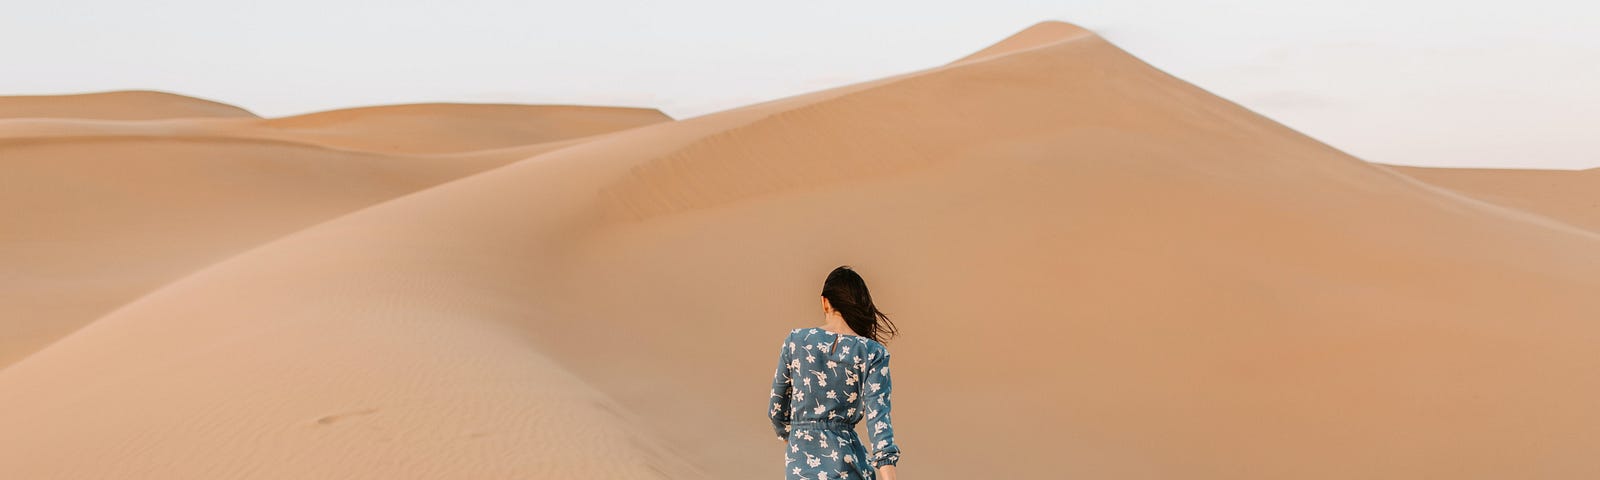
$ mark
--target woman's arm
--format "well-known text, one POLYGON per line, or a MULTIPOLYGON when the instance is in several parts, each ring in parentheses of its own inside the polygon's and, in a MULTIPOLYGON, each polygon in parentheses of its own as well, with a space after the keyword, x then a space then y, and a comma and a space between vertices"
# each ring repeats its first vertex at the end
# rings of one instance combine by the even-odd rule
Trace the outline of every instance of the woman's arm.
POLYGON ((880 480, 896 480, 897 478, 896 466, 892 465, 888 465, 877 468, 878 478, 880 480))
POLYGON ((780 347, 780 352, 778 364, 774 374, 769 402, 769 416, 778 437, 786 442, 790 428, 792 381, 789 365, 792 346, 787 335, 780 347))
POLYGON ((895 439, 891 415, 892 411, 891 395, 892 383, 889 371, 889 351, 883 350, 880 355, 868 359, 868 371, 863 384, 865 419, 869 436, 873 449, 870 460, 874 467, 887 472, 885 479, 894 479, 893 468, 900 458, 900 448, 895 439))

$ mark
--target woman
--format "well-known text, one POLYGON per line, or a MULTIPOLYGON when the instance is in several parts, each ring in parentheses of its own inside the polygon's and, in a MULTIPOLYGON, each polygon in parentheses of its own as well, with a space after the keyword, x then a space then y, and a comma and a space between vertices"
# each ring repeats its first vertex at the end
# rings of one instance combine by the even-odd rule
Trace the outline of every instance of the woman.
POLYGON ((794 329, 783 341, 772 387, 768 414, 779 438, 786 440, 786 476, 787 480, 871 479, 895 480, 900 448, 895 441, 891 419, 889 352, 881 342, 898 333, 888 317, 875 307, 863 279, 847 266, 838 267, 827 276, 820 296, 824 317, 821 327, 794 329), (855 431, 856 424, 865 419, 872 448, 870 455, 855 431))

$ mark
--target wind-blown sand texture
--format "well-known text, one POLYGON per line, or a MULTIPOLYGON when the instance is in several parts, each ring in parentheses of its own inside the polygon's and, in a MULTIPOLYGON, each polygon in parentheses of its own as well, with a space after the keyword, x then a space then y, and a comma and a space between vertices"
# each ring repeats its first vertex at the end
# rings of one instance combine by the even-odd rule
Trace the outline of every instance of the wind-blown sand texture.
POLYGON ((776 478, 784 460, 765 417, 765 398, 784 331, 820 322, 816 296, 825 273, 841 263, 856 266, 905 335, 894 340, 897 426, 904 478, 1238 479, 1243 478, 1589 478, 1600 474, 1600 354, 1600 234, 1528 203, 1485 201, 1405 175, 1408 169, 1366 163, 1157 70, 1082 28, 1050 21, 950 65, 673 122, 635 111, 608 128, 573 126, 555 146, 420 154, 518 142, 449 135, 458 120, 513 135, 524 130, 503 117, 421 107, 427 120, 366 118, 404 110, 382 107, 336 115, 359 123, 237 119, 1 124, 18 132, 0 142, 6 212, 1 243, 5 331, 49 331, 60 340, 1 346, 16 359, 0 373, 0 468, 15 478, 776 478), (327 131, 280 136, 204 123, 237 121, 327 131))
POLYGON ((1572 225, 1600 233, 1600 167, 1581 170, 1498 169, 1486 168, 1453 168, 1397 166, 1388 167, 1423 181, 1489 202, 1503 205, 1566 222, 1572 225))

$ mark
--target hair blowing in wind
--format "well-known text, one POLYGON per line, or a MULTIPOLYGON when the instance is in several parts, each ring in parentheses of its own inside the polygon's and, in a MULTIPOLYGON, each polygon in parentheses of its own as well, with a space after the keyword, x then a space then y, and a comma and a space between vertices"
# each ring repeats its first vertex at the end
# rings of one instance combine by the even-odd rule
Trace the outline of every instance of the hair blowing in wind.
POLYGON ((838 311, 846 323, 857 334, 882 343, 898 333, 891 320, 875 306, 864 279, 848 266, 841 266, 834 269, 825 280, 821 295, 827 299, 832 308, 838 311))

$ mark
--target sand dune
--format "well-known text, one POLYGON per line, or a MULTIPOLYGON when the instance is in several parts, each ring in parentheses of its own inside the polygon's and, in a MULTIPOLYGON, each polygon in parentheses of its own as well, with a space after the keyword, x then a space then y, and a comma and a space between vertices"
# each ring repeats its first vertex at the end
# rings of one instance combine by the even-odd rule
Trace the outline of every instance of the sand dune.
POLYGON ((670 120, 666 115, 655 109, 529 105, 456 104, 414 104, 338 110, 263 121, 266 127, 282 131, 287 138, 310 140, 323 144, 369 151, 393 151, 434 153, 499 148, 595 135, 670 120))
POLYGON ((207 100, 162 92, 148 91, 118 91, 112 92, 66 95, 9 96, 0 98, 0 118, 64 118, 132 120, 197 117, 255 117, 255 115, 241 108, 207 100))
MULTIPOLYGON (((608 123, 562 113, 577 107, 554 107, 555 115, 531 105, 509 118, 479 118, 472 107, 443 105, 433 109, 407 105, 403 110, 422 113, 468 134, 452 135, 442 130, 426 134, 423 139, 463 150, 446 155, 399 152, 380 154, 340 148, 362 140, 378 141, 358 120, 325 125, 301 125, 294 129, 263 125, 277 120, 190 119, 143 121, 56 119, 0 119, 0 203, 15 206, 0 217, 0 261, 11 273, 0 284, 0 368, 9 364, 149 291, 192 271, 284 234, 391 198, 577 142, 609 128, 623 130, 646 118, 666 119, 664 115, 628 111, 640 118, 608 123), (571 116, 576 125, 560 125, 571 116), (317 144, 323 138, 343 140, 317 144), (485 150, 464 150, 473 144, 485 150)), ((141 102, 128 105, 100 104, 99 108, 124 112, 144 107, 141 102)), ((414 151, 441 150, 419 140, 414 151)), ((383 122, 380 108, 370 120, 383 122)))
POLYGON ((1062 22, 1042 22, 1029 27, 999 42, 967 56, 959 59, 951 63, 960 63, 972 60, 986 59, 1004 55, 1027 49, 1058 43, 1068 40, 1093 35, 1090 31, 1076 25, 1062 22))
POLYGON ((472 152, 570 140, 672 120, 663 113, 652 109, 564 106, 463 104, 410 104, 329 111, 275 119, 171 119, 155 121, 134 121, 39 118, 0 119, 0 139, 76 138, 81 139, 179 137, 211 140, 221 138, 257 139, 307 144, 327 149, 367 152, 419 154, 472 152))
POLYGON ((1354 158, 1172 77, 1069 25, 1046 24, 957 63, 904 75, 606 135, 383 201, 221 260, 126 305, 0 373, 0 431, 31 433, 0 437, 0 469, 27 477, 82 478, 742 478, 778 475, 783 460, 763 413, 777 342, 786 329, 818 322, 815 296, 826 271, 839 264, 855 264, 906 335, 895 341, 897 426, 906 478, 1585 478, 1600 474, 1592 433, 1600 427, 1600 360, 1591 351, 1600 336, 1600 234, 1461 196, 1354 158))
POLYGON ((1577 171, 1561 170, 1462 168, 1421 167, 1387 165, 1387 167, 1420 180, 1489 202, 1545 216, 1600 233, 1600 193, 1600 167, 1577 171))

